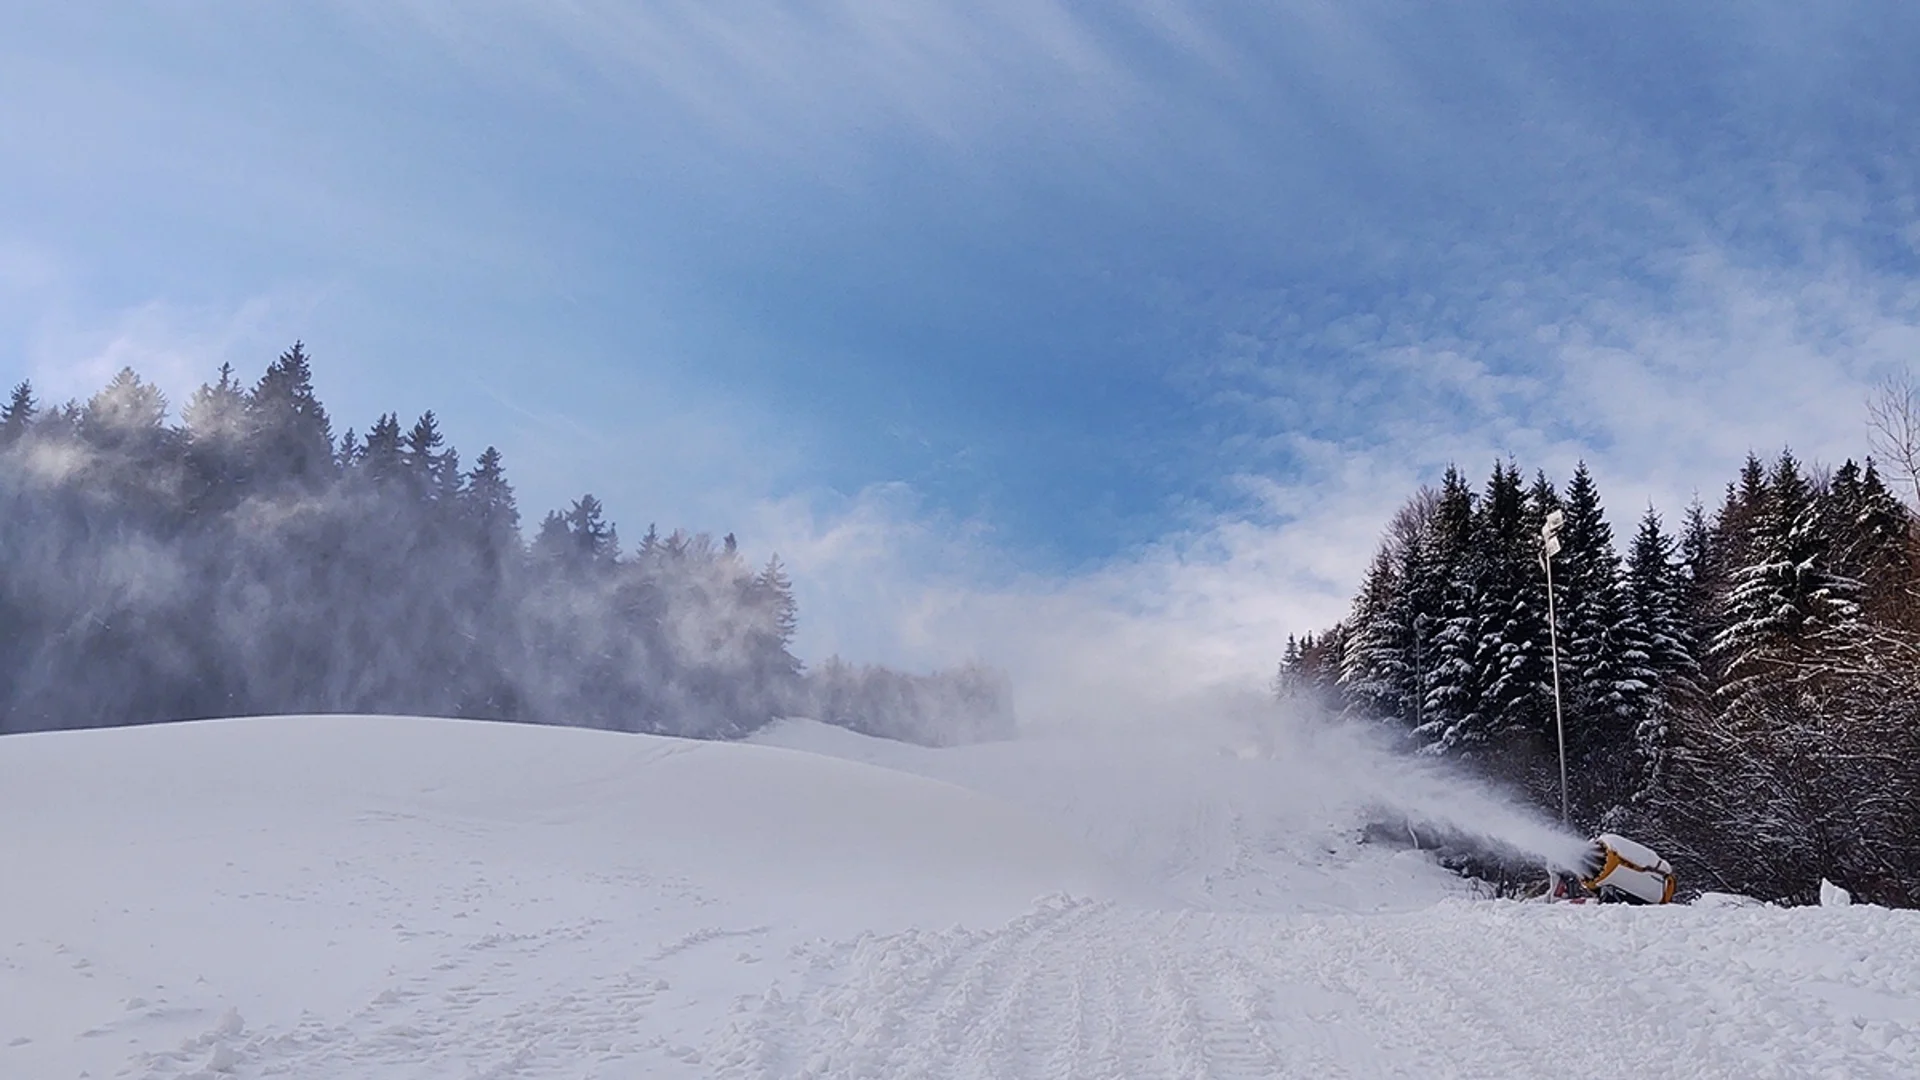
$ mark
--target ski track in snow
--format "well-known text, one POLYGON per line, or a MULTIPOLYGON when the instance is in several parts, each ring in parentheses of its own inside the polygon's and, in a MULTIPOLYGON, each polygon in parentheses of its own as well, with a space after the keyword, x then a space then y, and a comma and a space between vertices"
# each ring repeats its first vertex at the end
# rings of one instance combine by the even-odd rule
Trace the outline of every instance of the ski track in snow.
MULTIPOLYGON (((1749 907, 1626 908, 1471 901, 1426 862, 1330 844, 1322 831, 1290 830, 1263 783, 1223 782, 1142 768, 1130 780, 1135 817, 1114 817, 1118 796, 1094 776, 1077 823, 1071 759, 1005 759, 1006 747, 959 754, 860 744, 854 750, 976 790, 826 768, 791 752, 584 741, 581 759, 541 787, 524 782, 526 749, 571 746, 569 733, 441 727, 403 730, 431 755, 459 746, 450 775, 495 763, 531 806, 475 814, 470 794, 434 787, 399 800, 384 786, 330 823, 303 810, 232 827, 279 800, 303 806, 286 780, 259 779, 260 791, 107 844, 112 816, 81 825, 74 841, 10 841, 43 890, 1 894, 0 1076, 199 1080, 575 1080, 634 1077, 1114 1080, 1600 1076, 1866 1080, 1920 1077, 1920 912, 1749 907), (1152 887, 1009 897, 1008 888, 1081 878, 1058 867, 1073 855, 1010 818, 982 831, 981 789, 1005 798, 1032 791, 1041 811, 1152 887), (711 790, 701 848, 685 849, 666 813, 711 790), (858 860, 838 862, 848 833, 870 825, 858 860), (612 800, 622 827, 582 839, 612 800), (739 793, 786 782, 786 792, 758 807, 739 793), (224 839, 159 847, 183 829, 224 839), (993 887, 944 905, 984 872, 993 887), (609 768, 606 749, 630 746, 635 761, 609 768), (39 1017, 15 1035, 14 1015, 39 1017)), ((51 760, 10 775, 74 794, 74 815, 107 805, 51 771, 51 760)), ((187 733, 212 749, 241 734, 282 755, 278 734, 242 728, 187 733)), ((315 807, 335 807, 342 778, 366 769, 342 766, 318 782, 315 807)), ((506 780, 475 782, 487 798, 506 780)), ((101 781, 120 793, 129 773, 101 781)))
POLYGON ((1728 932, 1692 911, 1620 913, 1543 906, 1442 904, 1439 915, 1273 916, 1143 909, 1107 902, 1054 900, 993 933, 919 932, 859 939, 818 958, 797 995, 773 991, 720 1036, 705 1057, 720 1078, 750 1080, 844 1077, 1194 1080, 1287 1077, 1507 1078, 1547 1075, 1763 1078, 1920 1076, 1920 961, 1911 926, 1891 954, 1879 920, 1770 910, 1728 932), (1815 979, 1785 980, 1702 966, 1702 945, 1752 946, 1760 963, 1768 940, 1853 959, 1815 979))

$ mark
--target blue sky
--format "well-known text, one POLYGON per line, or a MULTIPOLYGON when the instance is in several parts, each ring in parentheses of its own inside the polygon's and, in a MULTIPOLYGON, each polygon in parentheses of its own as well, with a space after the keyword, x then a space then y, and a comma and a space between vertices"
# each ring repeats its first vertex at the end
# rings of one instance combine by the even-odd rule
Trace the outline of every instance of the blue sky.
POLYGON ((802 578, 809 648, 913 663, 1088 653, 1146 671, 1266 672, 1282 638, 1339 616, 1384 520, 1411 489, 1457 459, 1478 477, 1504 454, 1562 476, 1586 458, 1620 519, 1718 489, 1750 447, 1831 459, 1865 450, 1862 401, 1873 382, 1920 357, 1920 15, 1901 3, 1535 4, 1052 2, 750 4, 386 0, 305 5, 47 4, 11 12, 0 45, 0 379, 32 378, 47 397, 85 396, 128 363, 182 398, 226 359, 250 378, 294 337, 308 341, 337 430, 433 408, 468 459, 498 443, 530 517, 593 490, 631 539, 649 523, 738 533, 750 552, 781 551, 802 578))

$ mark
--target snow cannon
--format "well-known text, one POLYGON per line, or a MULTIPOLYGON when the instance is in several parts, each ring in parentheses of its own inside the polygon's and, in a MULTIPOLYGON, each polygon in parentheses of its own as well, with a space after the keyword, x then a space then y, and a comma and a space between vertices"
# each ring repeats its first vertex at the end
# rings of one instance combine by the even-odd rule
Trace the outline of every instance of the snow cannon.
POLYGON ((1677 880, 1669 863, 1647 846, 1616 834, 1606 833, 1594 838, 1579 870, 1580 881, 1588 892, 1603 902, 1623 902, 1635 904, 1665 904, 1673 901, 1677 880))

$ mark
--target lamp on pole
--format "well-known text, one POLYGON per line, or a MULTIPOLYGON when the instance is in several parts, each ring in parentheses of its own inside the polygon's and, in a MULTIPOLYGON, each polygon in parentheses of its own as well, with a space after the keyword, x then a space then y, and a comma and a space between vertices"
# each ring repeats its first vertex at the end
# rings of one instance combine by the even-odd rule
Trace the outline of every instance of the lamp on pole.
POLYGON ((1557 535, 1565 519, 1561 510, 1553 509, 1547 514, 1541 530, 1543 546, 1540 560, 1546 576, 1549 631, 1550 637, 1552 683, 1558 750, 1563 826, 1569 822, 1569 804, 1564 729, 1558 668, 1557 641, 1557 625, 1551 573, 1551 558, 1562 549, 1557 535))

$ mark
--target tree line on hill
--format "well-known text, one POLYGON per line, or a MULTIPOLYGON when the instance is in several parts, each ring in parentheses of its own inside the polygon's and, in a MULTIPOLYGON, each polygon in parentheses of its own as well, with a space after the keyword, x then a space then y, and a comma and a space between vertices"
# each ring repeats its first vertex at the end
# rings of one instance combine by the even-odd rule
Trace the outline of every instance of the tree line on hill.
POLYGON ((1711 512, 1696 500, 1674 531, 1649 507, 1620 553, 1591 472, 1582 463, 1562 491, 1539 472, 1529 484, 1513 462, 1499 462, 1479 491, 1451 467, 1437 489, 1420 490, 1394 515, 1346 618, 1322 632, 1289 642, 1275 683, 1278 692, 1391 725, 1419 752, 1460 760, 1557 815, 1561 804, 1542 525, 1555 509, 1564 515, 1552 581, 1572 821, 1581 829, 1622 831, 1667 853, 1689 885, 1797 902, 1814 901, 1823 876, 1879 903, 1920 907, 1920 526, 1872 461, 1809 468, 1785 450, 1768 464, 1752 455, 1711 512))
POLYGON ((732 537, 649 530, 629 551, 591 493, 545 516, 529 544, 500 453, 490 446, 466 468, 429 411, 407 428, 392 413, 335 439, 304 348, 296 343, 248 387, 227 366, 191 396, 173 425, 163 393, 127 369, 86 402, 43 408, 23 381, 0 410, 0 733, 133 724, 207 717, 318 712, 396 713, 504 720, 715 738, 740 737, 781 716, 815 716, 879 735, 933 742, 1007 734, 1012 720, 1005 681, 977 667, 922 676, 833 662, 810 674, 791 651, 799 615, 790 578, 777 557, 749 565, 732 537))

